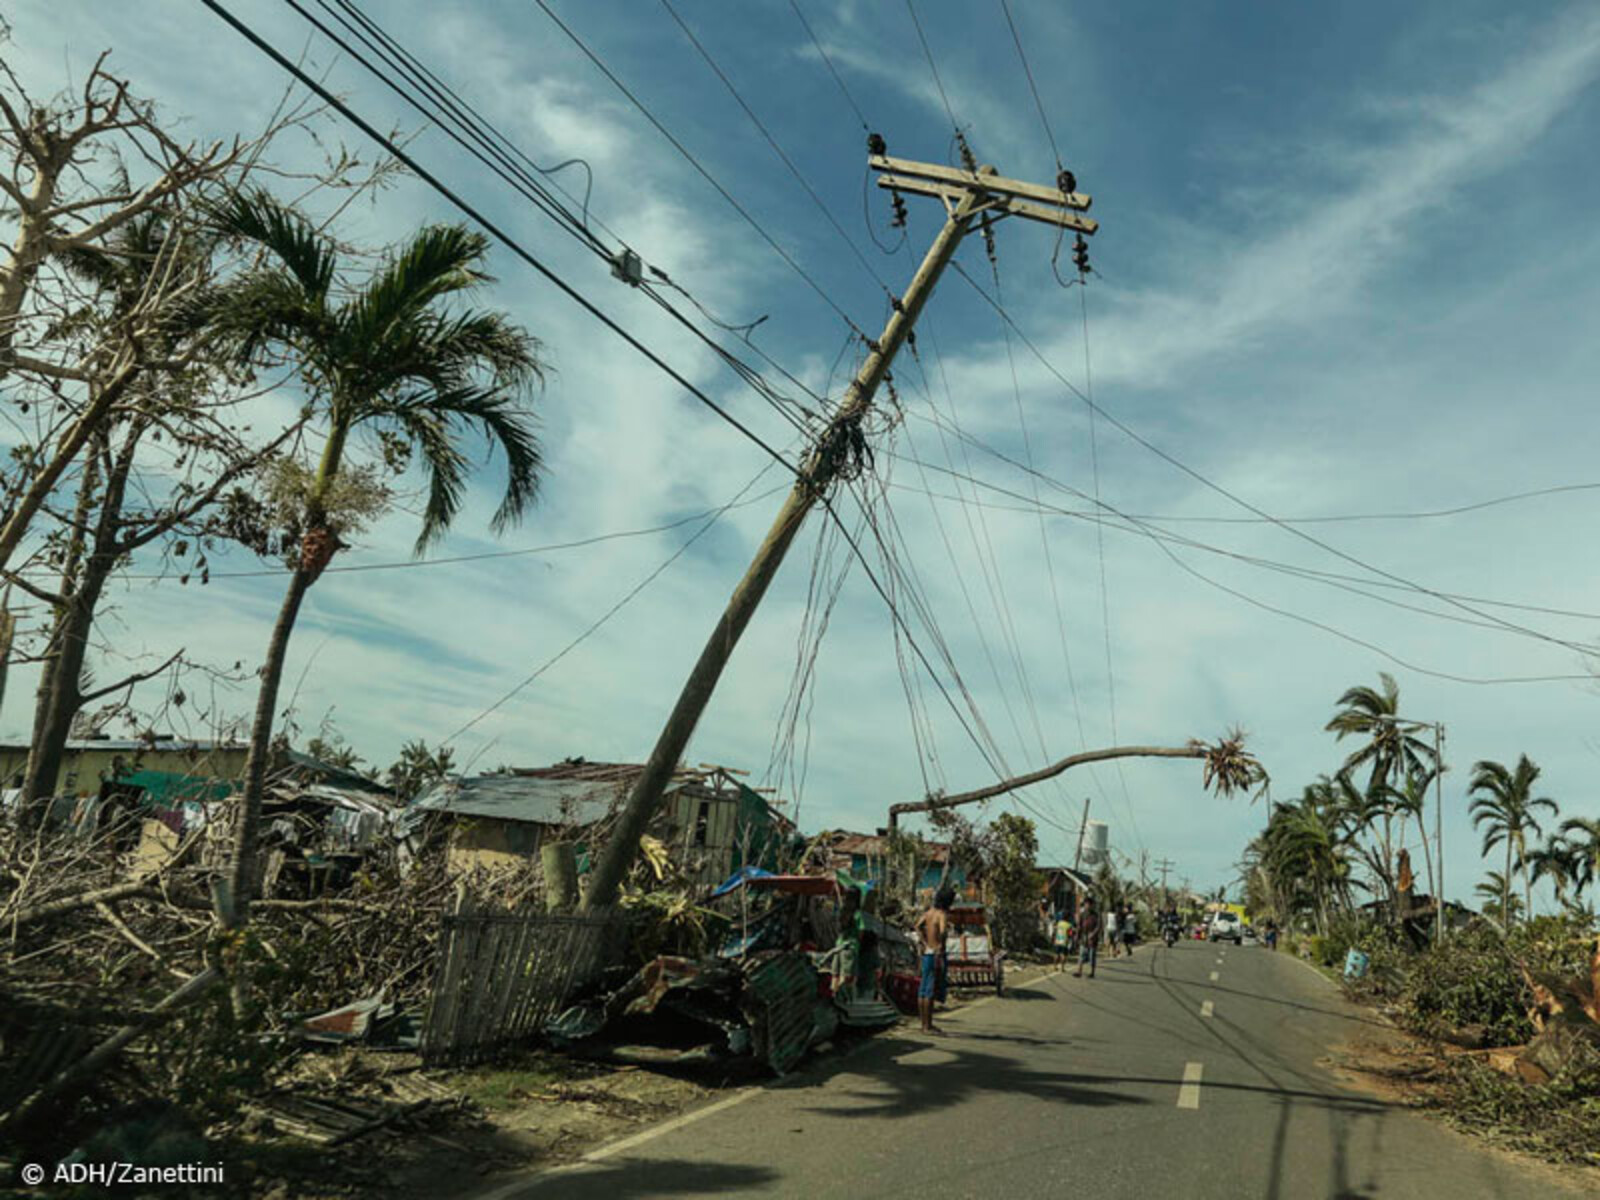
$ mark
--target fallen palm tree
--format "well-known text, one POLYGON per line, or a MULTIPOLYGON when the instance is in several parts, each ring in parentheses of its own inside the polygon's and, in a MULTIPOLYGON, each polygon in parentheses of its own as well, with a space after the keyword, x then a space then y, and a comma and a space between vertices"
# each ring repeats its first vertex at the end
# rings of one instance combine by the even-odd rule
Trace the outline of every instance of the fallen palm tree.
POLYGON ((1600 939, 1588 938, 1585 944, 1593 947, 1588 956, 1587 972, 1568 974, 1533 969, 1521 958, 1513 960, 1532 998, 1527 1015, 1537 1034, 1514 1060, 1514 1070, 1529 1084, 1546 1084, 1561 1074, 1584 1075, 1600 1081, 1600 939))
POLYGON ((1145 746, 1112 747, 1081 752, 1067 757, 1041 769, 969 791, 955 794, 934 794, 921 801, 897 803, 889 808, 889 828, 897 829, 899 817, 906 814, 934 812, 983 801, 1019 790, 1055 777, 1074 767, 1123 758, 1177 758, 1203 760, 1202 787, 1226 797, 1240 792, 1261 793, 1270 782, 1265 769, 1244 747, 1246 734, 1236 728, 1213 744, 1194 739, 1179 747, 1145 746))

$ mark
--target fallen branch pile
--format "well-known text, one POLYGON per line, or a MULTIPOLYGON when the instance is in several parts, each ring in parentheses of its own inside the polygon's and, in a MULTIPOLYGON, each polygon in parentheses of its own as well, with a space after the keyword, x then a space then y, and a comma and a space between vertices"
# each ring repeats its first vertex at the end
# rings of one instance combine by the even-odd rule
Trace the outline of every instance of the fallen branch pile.
POLYGON ((0 824, 0 1141, 34 1145, 41 1136, 64 1142, 115 1108, 150 1099, 174 1103, 211 1122, 239 1111, 241 1097, 269 1090, 280 1068, 298 1052, 297 1021, 305 1015, 376 994, 405 1009, 420 1009, 431 983, 440 916, 470 883, 447 875, 441 853, 425 853, 402 875, 392 856, 375 855, 342 894, 308 900, 267 898, 252 905, 252 923, 244 930, 224 930, 214 912, 210 889, 218 874, 187 844, 162 868, 129 877, 126 836, 114 830, 93 839, 24 834, 0 824), (253 983, 248 1011, 235 1011, 224 984, 232 973, 248 969, 253 983))

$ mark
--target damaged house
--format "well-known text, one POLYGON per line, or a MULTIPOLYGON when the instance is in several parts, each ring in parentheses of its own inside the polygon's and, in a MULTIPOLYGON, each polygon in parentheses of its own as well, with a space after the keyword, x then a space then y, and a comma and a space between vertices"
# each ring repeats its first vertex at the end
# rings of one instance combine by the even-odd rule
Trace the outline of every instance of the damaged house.
MULTIPOLYGON (((894 859, 886 829, 872 835, 840 830, 825 834, 823 841, 829 855, 829 869, 846 871, 856 878, 873 881, 880 886, 890 887, 902 881, 891 879, 891 874, 903 871, 908 864, 894 859)), ((919 857, 914 867, 914 890, 917 895, 930 894, 946 883, 965 895, 969 881, 961 863, 951 861, 950 846, 945 843, 921 840, 919 857)))
MULTIPOLYGON (((635 764, 594 763, 579 758, 548 766, 442 781, 418 797, 407 811, 403 827, 413 843, 430 817, 443 829, 452 871, 512 869, 537 860, 542 846, 550 840, 577 841, 579 874, 587 871, 590 844, 601 837, 643 767, 635 764)), ((675 860, 694 881, 713 887, 740 865, 769 863, 792 832, 792 824, 753 789, 740 782, 729 768, 706 766, 698 769, 680 768, 670 784, 651 834, 666 844, 675 860)))
MULTIPOLYGON (((399 806, 391 789, 364 776, 286 748, 274 756, 262 809, 263 886, 265 894, 310 897, 343 887, 368 854, 390 845, 390 830, 399 806)), ((190 836, 201 835, 200 854, 218 860, 224 852, 235 782, 210 776, 158 770, 136 770, 103 784, 100 797, 104 809, 132 815, 131 873, 143 874, 162 866, 190 836)))

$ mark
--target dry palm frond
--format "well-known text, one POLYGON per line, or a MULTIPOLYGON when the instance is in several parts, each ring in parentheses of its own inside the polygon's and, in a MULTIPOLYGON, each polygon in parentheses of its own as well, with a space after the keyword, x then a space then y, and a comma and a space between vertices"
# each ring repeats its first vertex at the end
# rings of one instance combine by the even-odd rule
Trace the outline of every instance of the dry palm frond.
POLYGON ((640 840, 640 852, 643 860, 649 868, 658 882, 664 878, 671 864, 669 848, 664 842, 650 835, 643 835, 640 840))
POLYGON ((1258 760, 1245 749, 1246 733, 1243 729, 1235 728, 1213 745, 1195 741, 1190 745, 1204 751, 1203 786, 1223 796, 1231 796, 1238 793, 1251 792, 1253 798, 1264 793, 1270 782, 1267 773, 1258 760))

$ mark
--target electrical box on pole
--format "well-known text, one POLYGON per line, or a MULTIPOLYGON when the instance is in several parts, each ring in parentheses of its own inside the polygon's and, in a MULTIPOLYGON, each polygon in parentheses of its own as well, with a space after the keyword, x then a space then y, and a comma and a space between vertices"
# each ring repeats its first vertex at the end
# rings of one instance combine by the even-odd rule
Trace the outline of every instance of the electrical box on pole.
MULTIPOLYGON (((934 196, 943 202, 948 217, 830 421, 808 453, 796 483, 717 622, 677 700, 597 862, 585 893, 584 906, 593 910, 611 904, 726 663, 811 508, 825 494, 850 459, 849 447, 862 445, 861 422, 877 390, 963 237, 979 222, 1017 216, 1093 235, 1098 223, 1080 215, 1092 203, 1087 195, 1000 177, 990 165, 971 171, 887 157, 880 137, 872 139, 869 165, 883 173, 879 185, 900 191, 934 196)), ((626 264, 617 264, 618 276, 626 278, 626 264)))

